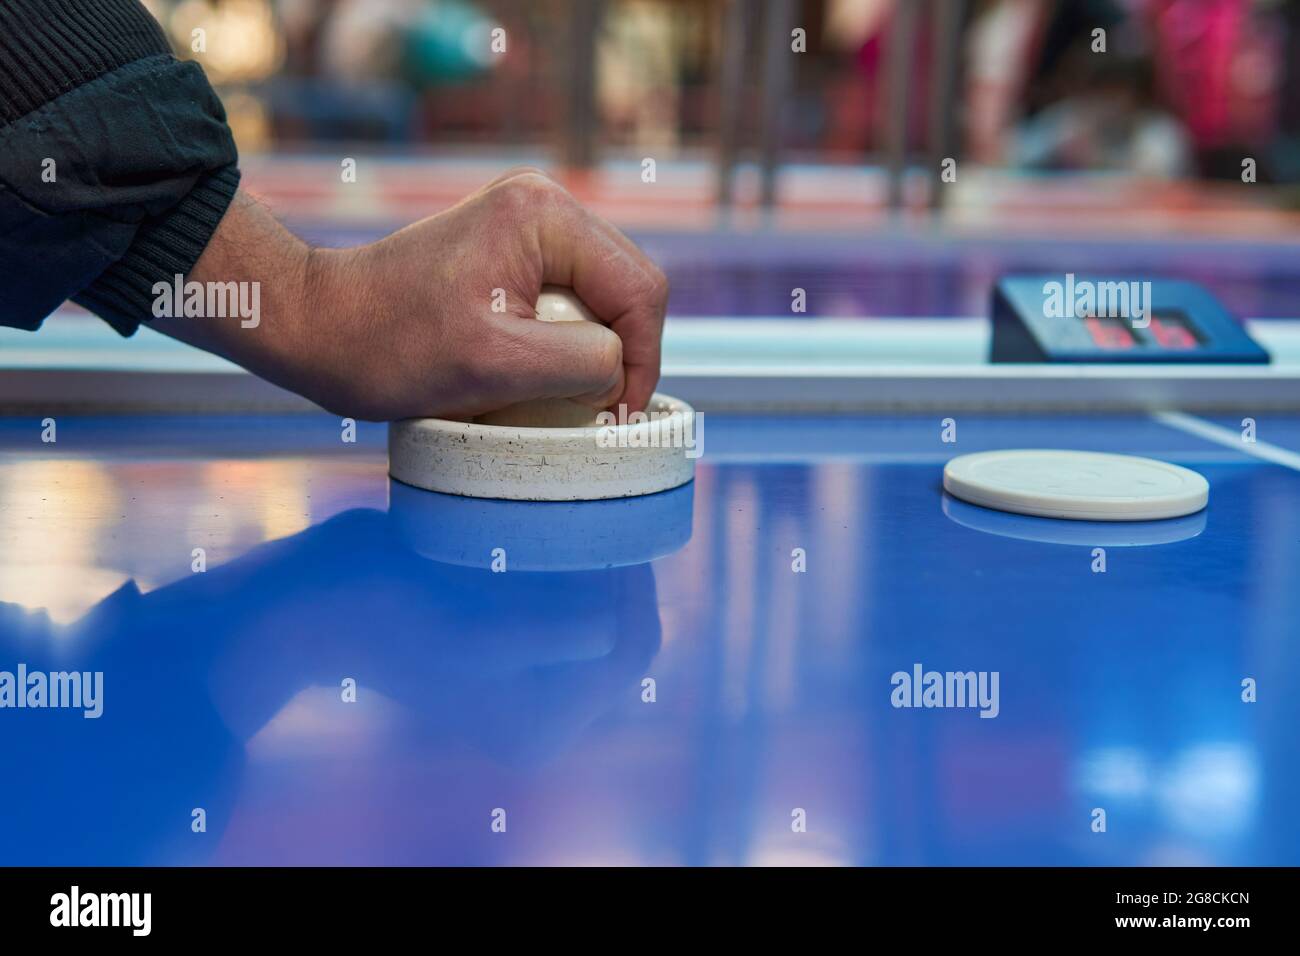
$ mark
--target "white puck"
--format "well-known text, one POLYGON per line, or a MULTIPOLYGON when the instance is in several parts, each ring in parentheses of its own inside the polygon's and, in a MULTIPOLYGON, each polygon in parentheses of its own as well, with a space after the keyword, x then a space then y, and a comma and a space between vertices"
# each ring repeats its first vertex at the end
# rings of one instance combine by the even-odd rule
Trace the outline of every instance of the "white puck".
POLYGON ((683 485, 693 478, 695 458, 702 452, 702 430, 698 430, 695 412, 687 403, 656 392, 645 414, 621 424, 566 428, 498 425, 416 418, 389 424, 389 473, 394 479, 417 488, 468 497, 537 501, 566 501, 622 498, 652 494, 683 485))
POLYGON ((990 509, 962 501, 949 494, 943 494, 941 505, 942 513, 957 525, 977 532, 1022 541, 1080 547, 1144 547, 1175 543, 1195 538, 1205 530, 1207 523, 1207 510, 1170 519, 1125 521, 1049 520, 990 509))
POLYGON ((1207 507, 1209 484, 1199 473, 1169 463, 1135 456, 1067 450, 1008 450, 968 454, 953 459, 945 466, 943 484, 948 494, 976 505, 1024 515, 1094 521, 1135 521, 1173 518, 1197 512, 1207 507))

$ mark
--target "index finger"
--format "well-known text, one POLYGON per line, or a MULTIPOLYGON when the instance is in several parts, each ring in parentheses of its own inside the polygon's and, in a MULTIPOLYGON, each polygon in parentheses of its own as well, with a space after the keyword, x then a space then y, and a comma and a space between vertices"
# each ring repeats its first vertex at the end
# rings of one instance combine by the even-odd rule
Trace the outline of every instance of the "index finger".
POLYGON ((600 321, 612 329, 622 339, 626 386, 616 404, 625 402, 630 412, 646 409, 660 375, 662 333, 668 297, 668 282, 661 270, 629 239, 606 221, 573 202, 560 214, 541 218, 544 282, 569 286, 600 321))

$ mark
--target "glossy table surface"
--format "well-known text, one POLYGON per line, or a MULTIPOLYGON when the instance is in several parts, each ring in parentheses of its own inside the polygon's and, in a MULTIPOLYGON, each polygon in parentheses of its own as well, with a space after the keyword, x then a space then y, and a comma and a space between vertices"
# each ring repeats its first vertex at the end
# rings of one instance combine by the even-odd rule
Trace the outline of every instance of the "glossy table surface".
MULTIPOLYGON (((430 495, 389 484, 381 426, 362 425, 356 443, 342 442, 338 420, 324 417, 59 418, 53 444, 35 419, 0 419, 0 670, 103 672, 102 716, 86 720, 79 709, 0 709, 0 863, 757 864, 1300 864, 1300 596, 1300 419, 1259 417, 1257 446, 1216 439, 1149 417, 957 418, 957 443, 943 443, 938 417, 709 417, 695 483, 650 499, 570 505, 492 503, 430 495), (1212 485, 1209 509, 1188 519, 1139 525, 1082 524, 1006 516, 945 498, 941 465, 955 454, 1005 447, 1064 447, 1147 454, 1200 470, 1212 485), (893 674, 923 670, 997 673, 996 707, 894 707, 893 674), (505 549, 505 573, 489 569, 493 548, 505 549), (1242 701, 1245 680, 1255 681, 1257 701, 1242 701)), ((1221 438, 1241 430, 1228 419, 1208 423, 1221 438)))

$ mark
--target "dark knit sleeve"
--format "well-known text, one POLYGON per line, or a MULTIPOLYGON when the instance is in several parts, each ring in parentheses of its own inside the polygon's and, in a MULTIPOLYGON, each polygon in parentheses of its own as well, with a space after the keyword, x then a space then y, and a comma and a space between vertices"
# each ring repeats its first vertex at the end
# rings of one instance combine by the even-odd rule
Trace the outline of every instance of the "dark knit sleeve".
POLYGON ((0 324, 32 329, 69 297, 102 316, 125 335, 151 316, 152 285, 188 273, 208 243, 238 187, 237 155, 222 105, 197 64, 174 59, 161 29, 137 0, 0 0, 0 324))

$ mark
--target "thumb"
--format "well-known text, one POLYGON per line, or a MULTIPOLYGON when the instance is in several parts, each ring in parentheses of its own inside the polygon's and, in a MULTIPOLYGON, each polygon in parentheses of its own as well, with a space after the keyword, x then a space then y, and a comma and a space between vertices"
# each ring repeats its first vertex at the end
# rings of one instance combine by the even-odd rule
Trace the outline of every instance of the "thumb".
POLYGON ((580 321, 549 322, 509 315, 504 323, 511 361, 505 372, 509 380, 507 388, 515 402, 544 398, 568 398, 597 409, 608 407, 621 396, 625 386, 622 343, 620 337, 608 327, 594 322, 580 321))

